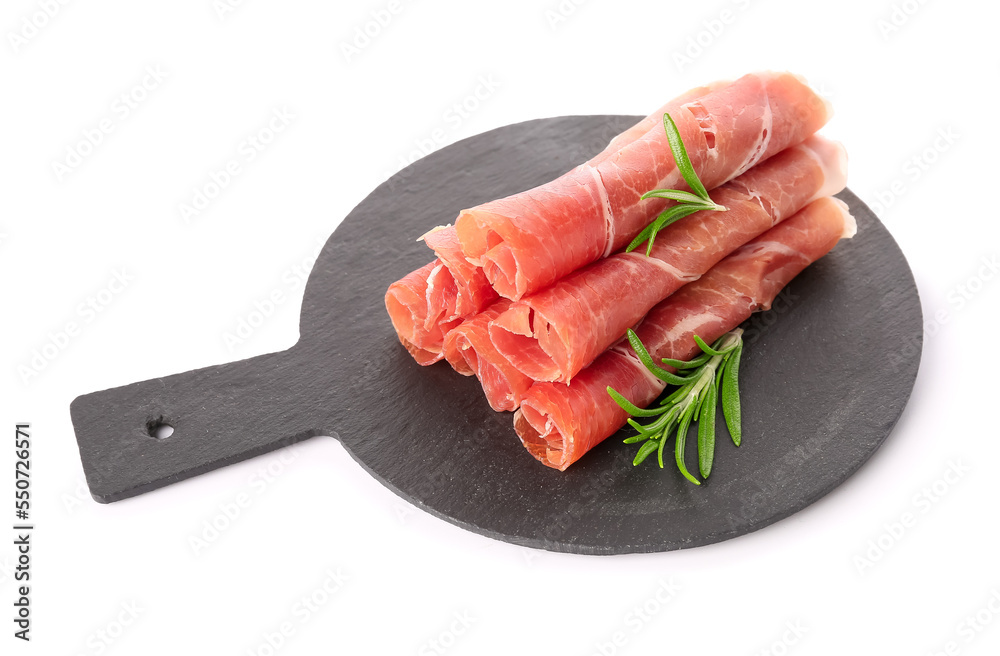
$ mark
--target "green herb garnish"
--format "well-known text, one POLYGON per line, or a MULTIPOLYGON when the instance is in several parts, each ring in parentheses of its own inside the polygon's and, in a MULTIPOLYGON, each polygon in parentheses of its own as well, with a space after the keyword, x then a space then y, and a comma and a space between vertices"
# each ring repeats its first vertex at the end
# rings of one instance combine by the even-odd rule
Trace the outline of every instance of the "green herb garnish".
POLYGON ((627 339, 640 360, 654 375, 667 383, 679 387, 656 406, 646 409, 638 408, 609 385, 607 392, 631 417, 658 417, 644 426, 630 417, 628 424, 637 430, 637 434, 624 440, 625 444, 642 443, 633 463, 637 466, 656 450, 659 466, 664 467, 663 455, 666 443, 672 433, 676 435, 675 448, 675 462, 681 474, 697 486, 702 483, 687 470, 684 460, 688 429, 691 423, 698 422, 698 437, 697 442, 699 470, 703 478, 707 478, 711 472, 715 448, 715 417, 721 391, 723 413, 731 438, 737 447, 741 442, 741 416, 738 381, 739 365, 743 347, 742 330, 738 328, 724 335, 710 346, 697 336, 693 338, 703 353, 689 361, 683 361, 665 358, 660 362, 676 369, 678 373, 672 373, 657 365, 633 330, 628 330, 627 339))
POLYGON ((693 193, 680 190, 664 189, 652 190, 642 195, 640 199, 662 198, 676 201, 676 205, 669 207, 642 231, 635 238, 626 248, 626 252, 630 252, 648 239, 646 255, 649 256, 657 233, 665 227, 700 210, 723 211, 727 209, 711 200, 705 187, 695 172, 676 125, 668 113, 665 112, 663 121, 668 141, 678 169, 693 193))

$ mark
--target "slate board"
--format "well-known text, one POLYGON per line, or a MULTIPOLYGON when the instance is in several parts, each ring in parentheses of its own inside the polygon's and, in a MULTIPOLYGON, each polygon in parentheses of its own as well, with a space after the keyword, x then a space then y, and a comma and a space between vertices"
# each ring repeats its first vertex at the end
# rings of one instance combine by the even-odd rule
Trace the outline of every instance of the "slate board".
POLYGON ((511 414, 491 412, 475 379, 458 376, 443 362, 427 368, 416 365, 397 340, 382 304, 387 285, 432 259, 426 246, 413 240, 432 226, 452 222, 460 209, 525 189, 553 178, 600 151, 612 137, 639 119, 631 116, 569 116, 513 124, 456 143, 417 161, 377 188, 338 227, 319 256, 304 293, 300 341, 289 350, 80 396, 70 406, 88 484, 96 501, 111 503, 314 436, 333 434, 376 479, 418 507, 476 533, 531 547, 585 554, 656 552, 719 542, 763 527, 806 507, 848 479, 886 439, 906 404, 918 369, 922 339, 921 308, 912 275, 898 246, 872 212, 848 190, 841 194, 858 220, 859 234, 798 276, 783 292, 772 310, 749 319, 742 367, 744 439, 740 449, 721 439, 711 480, 699 488, 685 482, 675 470, 629 464, 636 447, 619 444, 626 431, 610 438, 563 473, 542 466, 521 446, 512 429, 511 414), (148 434, 160 422, 175 427, 173 436, 158 441, 148 434))

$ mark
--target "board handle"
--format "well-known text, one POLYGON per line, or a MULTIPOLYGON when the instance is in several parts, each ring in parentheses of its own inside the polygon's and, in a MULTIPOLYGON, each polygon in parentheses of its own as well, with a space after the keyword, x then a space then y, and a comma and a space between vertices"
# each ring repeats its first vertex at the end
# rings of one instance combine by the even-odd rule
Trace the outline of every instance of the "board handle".
POLYGON ((322 427, 321 404, 313 400, 318 381, 285 351, 173 375, 79 396, 72 402, 70 410, 88 486, 95 501, 106 503, 124 499, 286 446, 309 437, 330 433, 322 427))

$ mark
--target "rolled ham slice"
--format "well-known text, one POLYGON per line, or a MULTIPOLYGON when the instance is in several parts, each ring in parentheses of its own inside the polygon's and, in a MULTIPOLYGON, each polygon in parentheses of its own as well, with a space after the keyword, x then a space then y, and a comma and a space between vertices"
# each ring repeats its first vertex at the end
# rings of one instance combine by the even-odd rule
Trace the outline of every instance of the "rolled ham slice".
POLYGON ((842 191, 846 182, 846 154, 842 146, 815 134, 798 146, 791 147, 709 193, 715 202, 728 208, 725 212, 701 211, 673 224, 659 233, 648 258, 644 247, 629 253, 620 252, 575 271, 542 291, 522 298, 495 319, 489 329, 495 348, 523 373, 536 380, 569 383, 573 377, 620 338, 655 305, 687 283, 697 279, 728 254, 817 199, 842 191))
POLYGON ((437 259, 389 286, 385 299, 386 307, 400 341, 421 365, 433 364, 444 357, 443 344, 445 335, 465 319, 476 315, 498 299, 480 267, 470 264, 463 255, 453 226, 435 229, 421 237, 438 255, 437 259))
MULTIPOLYGON (((684 287, 654 308, 635 331, 654 358, 689 359, 700 352, 692 337, 697 335, 710 343, 748 318, 755 310, 768 309, 780 290, 806 266, 826 254, 841 238, 853 236, 857 226, 844 203, 831 197, 816 201, 721 261, 700 279, 684 287)), ((529 452, 547 466, 563 470, 624 425, 628 416, 605 391, 609 385, 641 408, 653 403, 665 385, 646 370, 626 342, 620 343, 596 360, 568 385, 557 383, 537 383, 530 388, 514 416, 514 429, 529 452)))
MULTIPOLYGON (((472 263, 480 265, 490 283, 500 295, 515 300, 544 287, 580 267, 620 249, 672 201, 639 198, 644 193, 655 188, 684 188, 661 123, 657 123, 633 141, 622 140, 617 151, 604 153, 547 184, 461 212, 455 225, 463 251, 472 263)), ((662 108, 674 118, 695 169, 707 188, 712 189, 792 145, 802 142, 826 122, 830 114, 827 104, 799 78, 787 73, 750 74, 692 99, 686 95, 662 108)), ((630 139, 645 126, 642 122, 631 130, 630 139)))
POLYGON ((524 394, 534 381, 519 371, 497 352, 489 337, 488 326, 490 322, 507 309, 510 303, 508 299, 500 299, 487 309, 462 323, 447 334, 444 343, 445 357, 456 371, 464 375, 476 375, 482 386, 488 402, 495 411, 511 411, 519 406, 524 394))
POLYGON ((731 81, 716 81, 706 85, 693 88, 667 103, 625 131, 615 136, 604 150, 587 163, 593 166, 617 154, 621 149, 642 137, 654 127, 662 127, 663 115, 668 112, 676 105, 691 102, 729 85, 731 81))
MULTIPOLYGON (((442 280, 447 280, 446 285, 454 285, 456 293, 455 304, 456 316, 467 318, 482 311, 498 298, 497 293, 493 290, 480 267, 472 264, 465 258, 453 226, 446 226, 433 229, 421 238, 435 253, 443 265, 442 280)), ((447 307, 442 308, 429 308, 429 314, 439 311, 447 314, 447 307)))
POLYGON ((386 308, 400 341, 420 365, 429 365, 444 359, 443 344, 445 334, 460 324, 462 319, 456 312, 455 306, 457 291, 450 277, 441 273, 446 270, 441 260, 437 259, 391 284, 386 293, 385 300, 386 308))

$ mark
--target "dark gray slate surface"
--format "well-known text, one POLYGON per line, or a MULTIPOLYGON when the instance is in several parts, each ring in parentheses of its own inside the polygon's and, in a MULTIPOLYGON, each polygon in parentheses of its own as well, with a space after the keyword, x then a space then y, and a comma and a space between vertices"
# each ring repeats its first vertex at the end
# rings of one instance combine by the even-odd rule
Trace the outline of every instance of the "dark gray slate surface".
POLYGON ((611 137, 633 123, 638 117, 588 116, 536 120, 501 128, 457 143, 420 160, 381 185, 344 220, 319 256, 304 295, 300 342, 287 351, 79 396, 70 408, 87 480, 94 498, 103 503, 123 499, 317 435, 336 435, 364 468, 399 495, 427 511, 470 530, 513 543, 559 551, 604 554, 663 551, 711 543, 754 531, 802 509, 850 477, 885 440, 906 404, 918 367, 922 337, 921 308, 911 273, 901 251, 876 217, 850 192, 841 193, 860 222, 860 233, 794 279, 771 311, 748 320, 743 368, 744 440, 740 449, 721 439, 711 480, 699 488, 686 483, 673 469, 629 465, 634 449, 613 436, 563 473, 541 466, 522 448, 512 430, 511 415, 491 412, 475 379, 458 376, 444 362, 425 369, 416 365, 397 341, 381 300, 388 284, 432 259, 427 248, 413 240, 432 226, 452 222, 460 209, 548 181, 602 149, 611 137), (167 440, 154 440, 147 432, 159 420, 177 429, 167 440))

